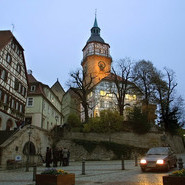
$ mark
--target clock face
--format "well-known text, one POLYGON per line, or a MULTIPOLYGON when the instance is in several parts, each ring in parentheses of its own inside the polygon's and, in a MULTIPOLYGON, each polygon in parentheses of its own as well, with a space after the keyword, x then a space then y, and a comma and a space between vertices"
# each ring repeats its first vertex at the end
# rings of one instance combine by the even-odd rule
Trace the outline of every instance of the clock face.
POLYGON ((103 61, 99 61, 98 64, 99 67, 101 71, 103 71, 106 65, 103 61))

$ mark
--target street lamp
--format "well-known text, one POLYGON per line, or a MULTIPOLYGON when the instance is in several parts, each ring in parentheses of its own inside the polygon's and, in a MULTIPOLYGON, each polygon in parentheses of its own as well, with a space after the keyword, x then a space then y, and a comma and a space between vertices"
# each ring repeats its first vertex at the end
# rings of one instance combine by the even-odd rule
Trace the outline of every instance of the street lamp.
POLYGON ((31 124, 27 127, 28 131, 27 129, 28 137, 28 149, 27 154, 26 167, 26 172, 29 172, 29 164, 30 150, 30 138, 32 133, 31 128, 32 130, 31 124))

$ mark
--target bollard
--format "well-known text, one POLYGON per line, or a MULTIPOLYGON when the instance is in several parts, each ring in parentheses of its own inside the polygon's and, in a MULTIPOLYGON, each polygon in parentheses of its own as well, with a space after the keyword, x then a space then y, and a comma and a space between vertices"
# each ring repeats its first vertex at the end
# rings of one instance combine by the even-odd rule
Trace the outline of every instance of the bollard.
POLYGON ((179 158, 178 160, 179 170, 183 169, 183 163, 182 158, 179 158))
POLYGON ((82 175, 85 175, 85 159, 82 159, 82 175))
POLYGON ((125 170, 124 161, 124 157, 122 155, 122 170, 125 170))
POLYGON ((137 154, 135 154, 135 166, 138 166, 137 154))
POLYGON ((33 181, 37 181, 36 180, 37 167, 35 164, 33 167, 33 181))

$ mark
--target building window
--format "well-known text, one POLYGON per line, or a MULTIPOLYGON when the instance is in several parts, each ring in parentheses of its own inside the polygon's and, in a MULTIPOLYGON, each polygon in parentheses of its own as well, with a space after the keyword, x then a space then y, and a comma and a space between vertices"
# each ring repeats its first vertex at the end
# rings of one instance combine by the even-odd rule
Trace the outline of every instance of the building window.
POLYGON ((113 107, 113 103, 111 102, 109 102, 109 108, 112 108, 113 107))
POLYGON ((16 78, 15 81, 14 89, 17 90, 19 89, 19 82, 16 78))
POLYGON ((23 108, 22 104, 20 104, 19 109, 20 112, 23 112, 23 108))
POLYGON ((0 91, 0 101, 1 101, 3 97, 3 93, 1 89, 0 91))
POLYGON ((12 43, 12 49, 14 50, 15 49, 15 45, 13 41, 12 43))
POLYGON ((2 68, 0 68, 0 78, 5 81, 7 80, 7 74, 8 74, 6 70, 2 68))
POLYGON ((6 124, 6 130, 9 131, 13 126, 13 121, 10 119, 9 118, 6 124))
POLYGON ((11 104, 11 108, 13 108, 14 110, 15 106, 15 101, 16 100, 12 99, 11 104))
POLYGON ((18 90, 19 93, 21 93, 21 83, 19 83, 18 90))
POLYGON ((106 92, 102 90, 100 90, 100 94, 101 96, 105 96, 106 94, 106 92))
POLYGON ((104 101, 101 100, 100 103, 100 108, 104 108, 104 101))
POLYGON ((12 59, 10 54, 8 53, 7 52, 6 61, 10 64, 12 60, 12 59))
POLYGON ((25 96, 25 87, 22 87, 22 95, 25 96))
POLYGON ((37 86, 33 85, 30 87, 30 91, 33 92, 35 91, 36 87, 37 86))
POLYGON ((4 101, 2 101, 6 104, 8 100, 8 98, 7 94, 4 94, 4 101))
POLYGON ((17 64, 17 72, 20 73, 21 73, 21 65, 19 64, 17 64))
POLYGON ((34 106, 33 105, 33 98, 28 98, 27 102, 27 106, 30 107, 34 106))
POLYGON ((17 111, 19 107, 19 103, 17 102, 16 102, 16 109, 17 111))

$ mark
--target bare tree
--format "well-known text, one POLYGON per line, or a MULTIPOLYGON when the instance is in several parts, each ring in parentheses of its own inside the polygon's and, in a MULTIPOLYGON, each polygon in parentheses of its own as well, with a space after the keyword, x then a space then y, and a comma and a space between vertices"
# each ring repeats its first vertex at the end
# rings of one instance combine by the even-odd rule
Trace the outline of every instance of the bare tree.
POLYGON ((174 131, 182 126, 183 125, 179 123, 179 115, 177 114, 180 114, 181 104, 183 101, 180 97, 178 98, 175 97, 175 89, 177 85, 177 84, 175 81, 175 75, 174 71, 170 69, 164 68, 165 72, 165 74, 164 74, 160 71, 156 71, 155 76, 154 74, 153 82, 155 85, 156 94, 155 99, 156 97, 156 103, 158 103, 160 107, 160 111, 159 109, 160 115, 160 123, 163 128, 167 131, 174 132, 174 131), (177 103, 178 101, 178 105, 177 103))
POLYGON ((85 115, 85 122, 88 122, 89 117, 88 113, 89 105, 88 98, 88 94, 91 92, 93 84, 93 79, 96 77, 91 77, 93 76, 87 74, 85 71, 81 70, 78 70, 74 72, 69 73, 71 78, 67 84, 76 95, 78 96, 81 103, 83 107, 85 115))
POLYGON ((135 64, 132 72, 134 83, 139 87, 141 91, 144 96, 144 101, 147 106, 150 102, 153 102, 154 96, 155 98, 154 91, 153 77, 155 70, 155 68, 152 63, 153 62, 142 60, 135 64))
POLYGON ((125 58, 118 61, 117 70, 113 67, 112 68, 113 75, 112 75, 114 83, 116 87, 116 91, 112 91, 111 94, 112 92, 115 96, 117 100, 119 112, 122 117, 124 110, 125 105, 126 107, 125 101, 125 97, 128 92, 133 86, 134 84, 130 82, 131 76, 132 63, 130 59, 129 58, 125 58))

